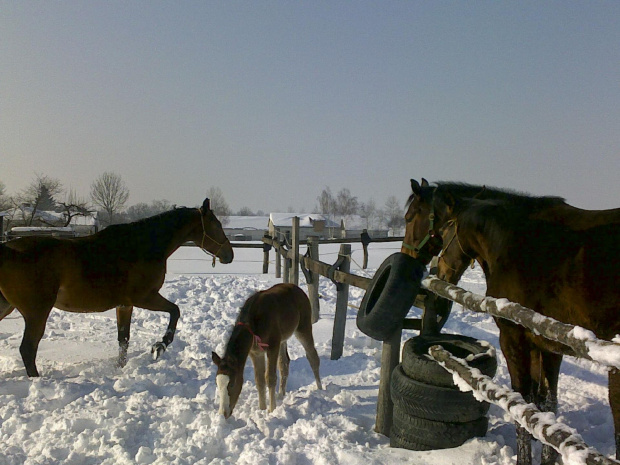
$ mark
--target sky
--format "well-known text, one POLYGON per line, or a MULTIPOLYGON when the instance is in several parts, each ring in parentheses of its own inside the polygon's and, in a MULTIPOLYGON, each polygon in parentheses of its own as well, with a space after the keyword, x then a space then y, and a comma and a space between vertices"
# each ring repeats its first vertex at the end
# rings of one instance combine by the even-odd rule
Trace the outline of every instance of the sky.
POLYGON ((17 2, 0 0, 0 179, 9 195, 24 189, 38 174, 54 177, 86 199, 93 181, 107 170, 119 174, 131 192, 127 205, 164 199, 178 205, 199 206, 210 187, 219 187, 233 211, 242 207, 266 211, 313 211, 320 191, 329 186, 334 194, 345 187, 361 202, 372 200, 381 207, 390 195, 405 201, 410 192, 410 179, 449 180, 509 188, 538 195, 558 195, 582 209, 620 208, 620 2, 607 1, 581 2, 323 1, 185 1, 113 1, 17 2))

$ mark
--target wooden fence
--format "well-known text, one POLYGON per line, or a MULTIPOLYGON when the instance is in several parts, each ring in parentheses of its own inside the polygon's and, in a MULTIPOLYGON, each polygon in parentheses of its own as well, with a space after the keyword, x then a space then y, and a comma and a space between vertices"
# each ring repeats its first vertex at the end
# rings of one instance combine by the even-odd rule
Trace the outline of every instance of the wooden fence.
MULTIPOLYGON (((264 255, 263 272, 268 272, 269 251, 272 246, 276 252, 276 277, 299 285, 299 269, 303 272, 308 285, 308 292, 313 311, 313 319, 317 322, 319 314, 318 276, 322 275, 332 280, 337 287, 337 298, 333 332, 331 360, 341 358, 343 349, 349 285, 366 290, 370 287, 371 279, 349 273, 351 257, 351 242, 360 242, 364 245, 365 269, 367 262, 367 239, 343 239, 336 241, 321 241, 310 236, 307 241, 299 241, 299 218, 294 218, 290 244, 267 236, 263 238, 264 255), (319 261, 318 244, 342 242, 337 260, 333 265, 319 261), (305 255, 299 255, 300 244, 306 244, 309 248, 305 255), (283 277, 281 271, 283 261, 284 265, 283 277)), ((586 358, 607 366, 620 368, 620 344, 596 339, 589 331, 545 317, 529 309, 503 299, 500 306, 497 299, 477 295, 433 277, 429 277, 422 281, 423 288, 414 305, 424 311, 422 319, 406 319, 403 323, 403 329, 423 330, 425 322, 436 320, 434 310, 424 303, 429 292, 458 303, 468 310, 487 313, 514 321, 552 340, 560 342, 566 346, 565 354, 586 358), (601 358, 600 353, 608 354, 601 358)), ((400 361, 401 330, 382 345, 381 379, 379 388, 375 431, 389 437, 391 427, 393 406, 390 395, 390 379, 393 370, 400 361)), ((460 375, 475 389, 481 388, 483 384, 474 382, 450 360, 450 355, 438 347, 433 349, 432 356, 443 363, 445 368, 460 375)), ((611 464, 620 462, 605 457, 590 447, 586 464, 611 464)), ((545 429, 534 429, 534 437, 549 444, 561 453, 566 453, 556 438, 550 441, 545 429)), ((539 411, 532 406, 524 417, 526 428, 539 411)), ((373 240, 373 242, 402 242, 402 237, 373 240)), ((492 389, 483 393, 492 403, 496 392, 492 389)), ((587 445, 580 442, 574 446, 578 449, 588 449, 587 445)), ((496 401, 498 405, 505 407, 505 402, 496 401)), ((564 430, 569 427, 558 423, 564 430)))

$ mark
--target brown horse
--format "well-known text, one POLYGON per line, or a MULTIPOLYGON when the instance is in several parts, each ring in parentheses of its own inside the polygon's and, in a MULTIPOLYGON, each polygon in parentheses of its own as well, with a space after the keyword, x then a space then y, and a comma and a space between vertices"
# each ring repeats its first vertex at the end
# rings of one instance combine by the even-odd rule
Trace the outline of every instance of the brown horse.
POLYGON ((120 346, 119 365, 125 365, 131 317, 134 306, 150 310, 165 312, 170 315, 169 325, 162 341, 154 344, 152 350, 154 358, 158 357, 172 341, 180 314, 178 306, 160 295, 159 290, 164 282, 167 258, 184 243, 190 240, 212 255, 225 264, 233 261, 233 250, 210 206, 209 198, 205 200, 201 208, 180 208, 132 223, 111 226, 94 235, 77 238, 28 237, 8 242, 0 246, 0 320, 16 307, 26 321, 20 351, 28 376, 39 376, 35 361, 38 345, 43 335, 51 307, 78 313, 102 312, 117 307, 118 342, 120 346))
MULTIPOLYGON (((407 215, 407 233, 402 251, 414 255, 416 246, 426 238, 432 253, 443 247, 438 276, 455 284, 471 261, 476 260, 481 264, 487 279, 487 295, 507 298, 558 320, 592 329, 600 338, 610 339, 620 331, 618 278, 620 274, 620 263, 618 259, 620 232, 620 209, 593 211, 582 210, 569 205, 557 197, 532 197, 505 191, 452 183, 441 183, 432 188, 424 179, 421 185, 412 180, 413 193, 407 215)), ((535 335, 519 326, 502 319, 496 319, 500 332, 500 343, 508 365, 513 388, 545 410, 554 411, 557 405, 557 381, 564 347, 535 335)), ((620 425, 620 379, 617 370, 611 370, 609 376, 609 394, 616 431, 617 456, 620 425)), ((518 426, 518 464, 531 463, 530 435, 518 426)), ((554 463, 557 455, 549 447, 543 447, 542 464, 554 463)))
POLYGON ((294 334, 303 346, 315 377, 317 388, 322 389, 319 373, 320 361, 314 345, 310 302, 304 291, 294 284, 287 283, 275 285, 266 290, 255 293, 246 301, 242 307, 225 350, 225 355, 221 358, 212 351, 212 360, 218 367, 216 379, 220 400, 220 412, 227 418, 231 415, 239 397, 242 388, 244 367, 249 354, 254 367, 255 380, 259 395, 259 409, 266 409, 265 381, 269 388, 269 412, 276 408, 276 366, 280 374, 279 398, 284 397, 288 375, 290 359, 288 355, 286 341, 294 334), (265 353, 267 357, 267 371, 265 374, 265 353))

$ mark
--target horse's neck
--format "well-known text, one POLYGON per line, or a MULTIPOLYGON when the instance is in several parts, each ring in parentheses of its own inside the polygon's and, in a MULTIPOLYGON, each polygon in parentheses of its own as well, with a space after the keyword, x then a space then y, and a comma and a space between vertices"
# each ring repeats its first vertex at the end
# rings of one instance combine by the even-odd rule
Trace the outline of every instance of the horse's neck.
POLYGON ((195 220, 192 214, 194 212, 184 212, 182 218, 178 219, 176 224, 172 227, 168 226, 161 229, 161 240, 163 252, 166 257, 168 257, 182 245, 189 240, 190 233, 195 227, 195 220))
POLYGON ((224 358, 230 360, 235 360, 239 369, 243 369, 244 366, 250 351, 254 343, 253 335, 246 329, 238 325, 237 324, 234 328, 226 347, 224 358))

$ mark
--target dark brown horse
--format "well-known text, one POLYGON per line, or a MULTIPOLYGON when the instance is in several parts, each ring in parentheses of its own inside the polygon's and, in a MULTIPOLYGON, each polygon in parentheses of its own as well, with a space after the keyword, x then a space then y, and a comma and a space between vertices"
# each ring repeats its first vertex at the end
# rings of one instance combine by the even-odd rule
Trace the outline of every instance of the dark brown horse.
POLYGON ((111 226, 94 235, 77 238, 28 237, 8 242, 0 246, 0 320, 16 307, 26 321, 20 351, 28 376, 39 376, 35 361, 38 345, 43 335, 51 307, 78 313, 102 312, 117 307, 118 340, 120 346, 119 363, 122 367, 126 361, 130 324, 133 307, 169 313, 170 321, 162 341, 154 344, 152 350, 154 358, 158 357, 172 341, 180 314, 178 306, 160 295, 159 290, 164 282, 167 258, 183 243, 191 241, 202 248, 225 264, 233 261, 233 250, 210 206, 209 198, 205 200, 201 208, 180 208, 132 223, 111 226))
POLYGON ((296 284, 276 284, 269 289, 255 293, 245 302, 241 309, 222 358, 212 351, 212 359, 218 368, 216 379, 220 400, 220 411, 226 418, 230 416, 238 400, 242 388, 244 367, 249 354, 254 367, 255 380, 259 395, 259 409, 267 409, 266 402, 265 381, 269 388, 269 412, 276 408, 276 367, 280 373, 279 398, 283 397, 285 392, 290 362, 286 341, 294 334, 303 346, 315 377, 317 388, 322 389, 319 373, 320 361, 314 345, 310 302, 305 293, 296 284), (265 353, 267 357, 267 370, 265 373, 265 353))
MULTIPOLYGON (((439 262, 439 277, 455 283, 472 260, 477 260, 483 268, 487 281, 487 295, 507 298, 561 321, 585 327, 595 332, 600 339, 610 339, 620 331, 620 293, 617 284, 620 273, 620 263, 618 259, 620 232, 620 209, 593 211, 582 210, 569 205, 557 197, 533 197, 495 189, 451 183, 441 183, 432 188, 424 179, 421 185, 412 180, 413 193, 407 215, 407 233, 402 251, 415 256, 419 253, 433 254, 443 247, 442 257, 439 262), (414 250, 426 237, 427 250, 414 250)), ((513 388, 545 410, 554 411, 557 404, 557 383, 562 355, 567 348, 535 335, 520 326, 502 319, 496 319, 500 332, 500 343, 508 365, 513 388)), ((611 370, 609 376, 609 394, 616 431, 617 456, 619 451, 620 411, 620 377, 617 370, 611 370)), ((530 437, 524 429, 518 427, 518 464, 531 462, 530 437)), ((542 464, 554 463, 556 456, 549 448, 543 448, 542 464)))

